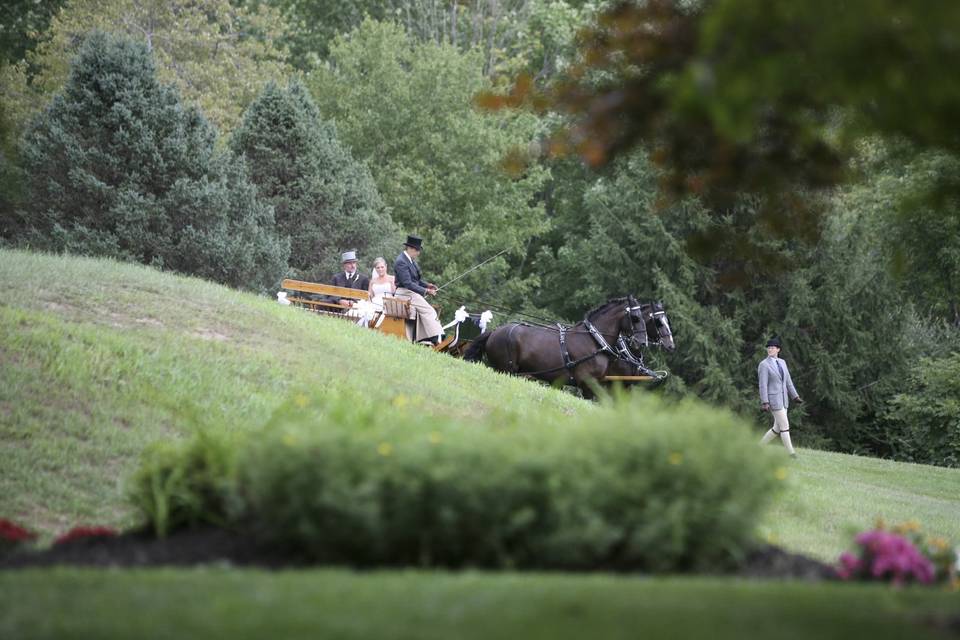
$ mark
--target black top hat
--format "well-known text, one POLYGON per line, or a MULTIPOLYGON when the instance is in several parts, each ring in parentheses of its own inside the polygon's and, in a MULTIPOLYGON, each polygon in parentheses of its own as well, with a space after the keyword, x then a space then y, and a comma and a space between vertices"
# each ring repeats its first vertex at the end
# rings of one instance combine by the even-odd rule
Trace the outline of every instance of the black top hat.
POLYGON ((766 342, 766 347, 774 347, 781 348, 781 340, 777 337, 773 337, 766 342))
POLYGON ((412 247, 418 250, 422 250, 422 238, 414 235, 408 235, 407 240, 404 244, 405 246, 412 247))

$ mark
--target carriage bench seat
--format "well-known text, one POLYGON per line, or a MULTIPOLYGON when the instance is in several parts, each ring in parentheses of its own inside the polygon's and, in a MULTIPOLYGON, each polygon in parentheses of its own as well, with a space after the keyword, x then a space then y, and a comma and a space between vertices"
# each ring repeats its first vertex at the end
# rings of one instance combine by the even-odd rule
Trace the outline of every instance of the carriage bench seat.
POLYGON ((399 318, 406 320, 414 320, 416 317, 416 310, 410 304, 408 299, 389 296, 383 296, 383 312, 386 317, 399 318))
POLYGON ((335 317, 356 320, 344 312, 351 308, 329 299, 318 298, 318 296, 328 296, 335 299, 369 300, 369 294, 367 290, 362 290, 289 279, 284 279, 280 286, 289 293, 287 299, 294 305, 304 307, 321 314, 335 317))

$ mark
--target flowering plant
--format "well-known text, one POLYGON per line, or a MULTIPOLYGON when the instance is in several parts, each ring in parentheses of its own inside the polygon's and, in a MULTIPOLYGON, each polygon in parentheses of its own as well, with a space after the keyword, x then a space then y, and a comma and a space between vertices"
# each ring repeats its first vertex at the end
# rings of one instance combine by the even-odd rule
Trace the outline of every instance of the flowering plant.
POLYGON ((35 539, 37 537, 35 533, 31 532, 26 529, 7 519, 0 518, 0 553, 11 550, 17 546, 35 539))
POLYGON ((926 538, 921 534, 919 524, 911 521, 887 530, 882 522, 878 522, 875 529, 857 534, 855 541, 859 548, 859 554, 844 552, 839 559, 838 575, 845 580, 855 579, 889 581, 896 585, 914 582, 925 584, 944 581, 957 586, 957 555, 944 538, 926 538))
POLYGON ((93 538, 112 537, 117 535, 116 531, 108 527, 98 526, 77 526, 55 539, 54 545, 58 545, 80 539, 89 538, 93 538))

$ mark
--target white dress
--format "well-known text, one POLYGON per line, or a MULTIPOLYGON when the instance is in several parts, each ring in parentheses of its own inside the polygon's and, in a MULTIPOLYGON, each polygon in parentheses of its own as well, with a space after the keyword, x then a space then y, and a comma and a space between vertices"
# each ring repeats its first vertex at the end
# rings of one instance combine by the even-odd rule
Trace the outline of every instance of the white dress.
POLYGON ((372 284, 372 290, 374 294, 371 302, 377 310, 383 310, 383 296, 392 292, 392 284, 389 282, 381 284, 372 284))

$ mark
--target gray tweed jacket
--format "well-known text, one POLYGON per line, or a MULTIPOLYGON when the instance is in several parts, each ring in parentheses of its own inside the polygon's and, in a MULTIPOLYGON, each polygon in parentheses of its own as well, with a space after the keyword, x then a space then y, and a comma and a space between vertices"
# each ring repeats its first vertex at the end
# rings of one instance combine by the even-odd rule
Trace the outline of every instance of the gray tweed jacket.
POLYGON ((789 408, 789 399, 796 399, 799 395, 794 386, 786 361, 778 358, 768 357, 760 362, 758 369, 759 390, 761 403, 769 403, 772 411, 789 408))

